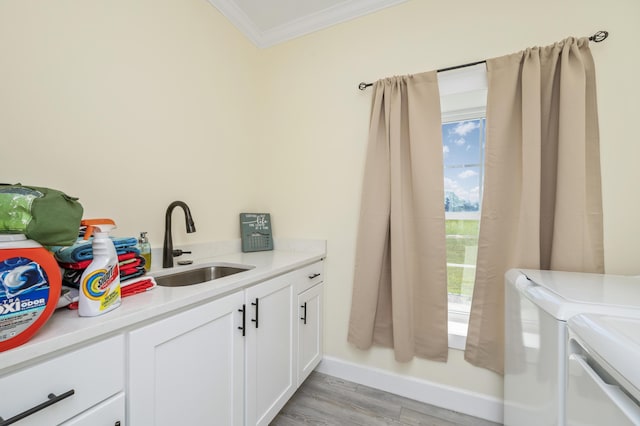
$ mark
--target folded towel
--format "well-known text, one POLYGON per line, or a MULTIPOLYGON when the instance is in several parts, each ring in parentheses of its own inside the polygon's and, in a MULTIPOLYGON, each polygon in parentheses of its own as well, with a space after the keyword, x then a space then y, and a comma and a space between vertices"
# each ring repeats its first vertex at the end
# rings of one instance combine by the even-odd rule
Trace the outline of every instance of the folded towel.
POLYGON ((120 269, 129 269, 143 267, 146 261, 145 260, 142 256, 136 256, 136 257, 122 261, 119 262, 120 269))
MULTIPOLYGON (((157 284, 153 277, 147 277, 143 278, 133 279, 124 284, 121 284, 121 297, 123 298, 151 290, 157 286, 157 284)), ((64 291, 59 300, 58 308, 63 307, 73 310, 78 309, 78 290, 74 288, 65 288, 64 291)))
MULTIPOLYGON (((119 263, 120 281, 129 280, 144 275, 146 272, 144 268, 145 260, 142 256, 137 255, 132 259, 127 259, 119 263)), ((63 265, 73 265, 73 268, 62 268, 62 280, 63 284, 69 287, 78 288, 80 283, 81 277, 87 267, 91 262, 91 260, 69 264, 60 264, 63 265), (81 264, 86 264, 85 268, 79 269, 76 267, 81 264)))
POLYGON ((145 277, 131 280, 126 283, 121 285, 121 296, 125 297, 142 292, 150 290, 156 287, 157 284, 153 277, 145 277))
MULTIPOLYGON (((94 259, 90 259, 72 263, 58 262, 59 266, 66 269, 86 269, 93 260, 94 259)), ((123 253, 118 255, 118 260, 120 265, 122 265, 126 262, 134 261, 137 259, 144 259, 135 251, 123 253)))
POLYGON ((62 284, 69 287, 78 288, 80 283, 81 277, 85 269, 80 270, 72 269, 62 269, 62 284))
POLYGON ((126 271, 125 274, 120 273, 120 279, 121 283, 141 276, 145 274, 146 271, 145 272, 144 268, 140 269, 131 271, 126 271))
MULTIPOLYGON (((64 270, 62 280, 62 284, 69 287, 75 288, 79 288, 80 283, 82 274, 85 270, 64 270)), ((128 280, 139 277, 143 276, 146 272, 143 267, 130 270, 120 271, 120 279, 121 283, 128 280)))
MULTIPOLYGON (((58 246, 50 247, 57 261, 64 263, 75 263, 80 261, 93 259, 92 239, 86 240, 79 238, 73 245, 68 247, 62 246, 58 246)), ((120 255, 126 253, 132 253, 140 254, 139 250, 134 246, 137 244, 137 239, 133 237, 111 237, 117 252, 120 255)))

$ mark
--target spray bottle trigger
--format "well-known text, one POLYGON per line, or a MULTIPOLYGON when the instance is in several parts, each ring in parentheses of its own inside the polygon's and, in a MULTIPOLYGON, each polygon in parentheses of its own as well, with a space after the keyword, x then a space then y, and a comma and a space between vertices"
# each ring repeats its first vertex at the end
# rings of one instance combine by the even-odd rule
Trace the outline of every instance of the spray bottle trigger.
POLYGON ((99 219, 85 219, 81 220, 81 226, 86 226, 85 234, 83 239, 88 240, 93 234, 95 228, 102 232, 108 232, 113 229, 116 228, 115 223, 112 219, 104 218, 99 219))

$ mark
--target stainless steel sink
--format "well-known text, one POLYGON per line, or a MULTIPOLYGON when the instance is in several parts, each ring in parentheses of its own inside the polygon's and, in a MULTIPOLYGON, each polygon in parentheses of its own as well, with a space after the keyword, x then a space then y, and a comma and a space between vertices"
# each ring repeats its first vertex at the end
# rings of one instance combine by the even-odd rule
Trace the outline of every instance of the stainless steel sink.
POLYGON ((243 266, 208 265, 164 275, 154 277, 156 282, 160 286, 172 287, 187 286, 202 283, 239 273, 252 269, 252 266, 243 266))

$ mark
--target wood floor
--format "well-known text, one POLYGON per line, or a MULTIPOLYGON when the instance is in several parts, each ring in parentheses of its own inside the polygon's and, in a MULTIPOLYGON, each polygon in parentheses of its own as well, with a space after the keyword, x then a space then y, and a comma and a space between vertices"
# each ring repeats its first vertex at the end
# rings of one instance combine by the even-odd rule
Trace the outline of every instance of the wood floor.
POLYGON ((388 425, 398 426, 405 425, 446 426, 495 426, 495 423, 425 404, 409 399, 319 373, 313 372, 274 420, 270 426, 314 425, 365 426, 388 425))

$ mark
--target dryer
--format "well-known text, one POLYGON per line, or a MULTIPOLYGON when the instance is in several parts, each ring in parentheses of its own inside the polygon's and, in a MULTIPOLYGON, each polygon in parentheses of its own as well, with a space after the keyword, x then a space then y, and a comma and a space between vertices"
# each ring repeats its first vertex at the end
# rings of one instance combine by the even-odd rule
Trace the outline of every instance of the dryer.
POLYGON ((640 278, 627 276, 519 269, 512 269, 505 274, 505 364, 504 387, 504 424, 508 426, 554 426, 566 424, 566 401, 568 348, 568 334, 567 321, 576 314, 587 313, 619 315, 640 319, 640 278))
POLYGON ((590 314, 579 314, 568 320, 569 341, 568 352, 568 378, 566 415, 568 426, 605 425, 640 425, 640 369, 638 365, 640 354, 640 320, 620 317, 590 314))

